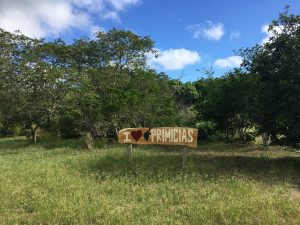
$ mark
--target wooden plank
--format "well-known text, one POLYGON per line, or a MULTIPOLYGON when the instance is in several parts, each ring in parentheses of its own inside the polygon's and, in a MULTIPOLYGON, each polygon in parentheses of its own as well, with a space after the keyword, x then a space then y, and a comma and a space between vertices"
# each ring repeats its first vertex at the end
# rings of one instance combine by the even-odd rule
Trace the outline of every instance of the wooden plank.
POLYGON ((197 147, 198 129, 191 128, 185 127, 159 127, 155 128, 127 128, 119 131, 118 135, 118 139, 119 143, 133 144, 152 145, 158 144, 159 145, 178 145, 192 147, 197 147))

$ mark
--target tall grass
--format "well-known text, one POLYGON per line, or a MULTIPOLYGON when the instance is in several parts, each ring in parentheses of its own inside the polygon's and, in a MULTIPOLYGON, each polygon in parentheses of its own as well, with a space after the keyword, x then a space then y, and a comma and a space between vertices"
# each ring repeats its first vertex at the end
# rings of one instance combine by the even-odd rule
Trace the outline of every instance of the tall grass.
POLYGON ((199 144, 199 149, 190 151, 186 168, 181 170, 182 153, 180 148, 157 147, 139 147, 134 149, 134 164, 133 169, 129 169, 126 154, 126 146, 99 144, 97 149, 91 151, 81 150, 77 141, 59 141, 55 143, 44 143, 33 145, 24 139, 0 139, 0 224, 299 224, 300 218, 300 157, 299 153, 277 149, 266 151, 258 150, 255 145, 229 145, 215 142, 199 144))

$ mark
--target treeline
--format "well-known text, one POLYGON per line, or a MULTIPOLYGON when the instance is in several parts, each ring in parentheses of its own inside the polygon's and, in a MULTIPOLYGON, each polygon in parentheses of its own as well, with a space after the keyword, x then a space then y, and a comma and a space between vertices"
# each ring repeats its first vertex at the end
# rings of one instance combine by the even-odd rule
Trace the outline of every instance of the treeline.
POLYGON ((106 33, 98 32, 95 39, 82 38, 69 45, 61 40, 57 40, 53 42, 45 42, 41 40, 31 39, 22 35, 9 33, 1 29, 1 78, 0 105, 1 130, 3 136, 16 131, 16 127, 30 130, 33 141, 35 141, 38 129, 48 130, 59 132, 62 137, 77 137, 81 136, 102 137, 115 133, 123 127, 175 125, 176 117, 176 107, 167 75, 159 74, 146 68, 146 53, 153 52, 153 41, 148 37, 140 37, 128 31, 114 29, 106 33))
POLYGON ((147 65, 147 54, 155 53, 153 41, 148 37, 141 37, 129 31, 113 29, 107 32, 97 32, 94 39, 82 38, 68 44, 60 39, 50 42, 30 38, 18 33, 10 33, 0 29, 0 132, 2 136, 29 134, 34 142, 37 138, 37 132, 41 129, 64 138, 84 136, 88 147, 92 147, 93 138, 115 136, 118 131, 125 127, 190 126, 199 128, 200 138, 223 138, 227 140, 251 141, 255 136, 262 134, 265 141, 271 138, 272 143, 298 146, 300 139, 300 16, 289 14, 287 9, 270 26, 268 31, 272 34, 269 43, 239 50, 237 54, 241 55, 244 59, 243 65, 219 78, 214 78, 209 71, 207 77, 193 82, 183 83, 178 80, 172 80, 165 74, 149 69, 147 65))

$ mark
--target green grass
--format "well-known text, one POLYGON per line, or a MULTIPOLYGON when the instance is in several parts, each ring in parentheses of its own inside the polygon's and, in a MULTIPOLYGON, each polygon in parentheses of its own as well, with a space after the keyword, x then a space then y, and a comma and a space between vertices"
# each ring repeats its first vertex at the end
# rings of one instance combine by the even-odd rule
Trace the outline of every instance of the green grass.
POLYGON ((27 140, 20 138, 13 138, 0 139, 0 224, 186 224, 300 224, 300 153, 289 151, 274 147, 267 151, 261 150, 255 145, 237 145, 214 142, 199 143, 199 148, 190 152, 188 157, 187 166, 183 171, 181 167, 182 157, 180 148, 162 147, 140 147, 134 149, 134 169, 129 171, 126 155, 126 146, 113 145, 109 146, 99 144, 97 149, 90 151, 80 149, 78 141, 61 141, 56 143, 31 145, 27 140))

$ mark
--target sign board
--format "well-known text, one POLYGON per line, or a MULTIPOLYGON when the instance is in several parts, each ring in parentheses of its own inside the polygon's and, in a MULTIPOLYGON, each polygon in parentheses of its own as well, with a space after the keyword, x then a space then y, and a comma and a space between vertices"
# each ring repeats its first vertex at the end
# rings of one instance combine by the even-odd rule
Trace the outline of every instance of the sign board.
POLYGON ((118 139, 119 143, 138 144, 146 144, 151 145, 155 144, 162 145, 179 145, 191 147, 197 147, 198 129, 182 127, 160 127, 156 128, 127 128, 119 131, 118 135, 118 139))

